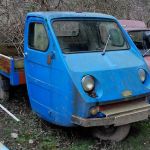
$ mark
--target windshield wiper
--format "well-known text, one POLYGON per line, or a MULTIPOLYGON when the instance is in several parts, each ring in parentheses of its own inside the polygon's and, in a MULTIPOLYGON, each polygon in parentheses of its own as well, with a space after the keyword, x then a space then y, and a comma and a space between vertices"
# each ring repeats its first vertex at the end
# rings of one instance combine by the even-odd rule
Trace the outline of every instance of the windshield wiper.
POLYGON ((106 44, 102 52, 102 55, 104 55, 106 51, 108 44, 108 43, 110 39, 110 33, 109 36, 108 36, 106 44))
POLYGON ((143 58, 149 51, 150 53, 150 49, 148 49, 143 55, 143 58))

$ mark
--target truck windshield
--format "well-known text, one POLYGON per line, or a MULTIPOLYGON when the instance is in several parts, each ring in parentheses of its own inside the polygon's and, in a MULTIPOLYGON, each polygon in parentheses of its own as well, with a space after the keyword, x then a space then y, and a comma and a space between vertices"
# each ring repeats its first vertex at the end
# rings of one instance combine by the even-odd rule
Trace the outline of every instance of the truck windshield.
POLYGON ((102 52, 105 48, 105 51, 127 50, 129 47, 125 39, 124 38, 122 33, 120 29, 116 23, 112 21, 102 21, 94 20, 70 21, 64 20, 62 21, 57 21, 53 22, 53 27, 61 48, 64 53, 72 53, 85 52, 100 51, 102 52), (108 42, 107 44, 107 40, 110 35, 110 37, 108 42))
MULTIPOLYGON (((150 30, 146 30, 144 31, 130 31, 129 34, 137 47, 141 52, 142 54, 146 53, 144 52, 150 49, 150 30)), ((150 55, 150 52, 148 52, 147 55, 150 55)))

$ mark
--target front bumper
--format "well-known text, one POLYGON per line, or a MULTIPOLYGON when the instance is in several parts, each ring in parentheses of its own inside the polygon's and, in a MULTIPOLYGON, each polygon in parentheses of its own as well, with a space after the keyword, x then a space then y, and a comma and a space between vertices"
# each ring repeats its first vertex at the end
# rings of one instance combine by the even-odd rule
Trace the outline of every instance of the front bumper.
POLYGON ((118 105, 115 107, 108 107, 110 108, 103 111, 102 112, 106 114, 106 117, 104 118, 82 118, 78 116, 74 115, 72 115, 72 122, 77 125, 83 126, 84 127, 101 126, 110 125, 119 126, 123 125, 140 121, 148 119, 148 118, 150 115, 150 105, 144 98, 144 100, 128 102, 128 103, 118 106, 118 105))

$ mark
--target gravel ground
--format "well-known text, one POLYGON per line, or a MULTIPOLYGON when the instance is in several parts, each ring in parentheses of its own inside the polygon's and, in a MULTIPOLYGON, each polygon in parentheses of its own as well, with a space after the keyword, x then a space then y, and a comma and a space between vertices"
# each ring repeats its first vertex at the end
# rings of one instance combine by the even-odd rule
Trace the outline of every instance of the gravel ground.
POLYGON ((9 101, 1 101, 1 104, 4 106, 21 120, 19 123, 15 121, 3 111, 0 108, 0 142, 4 143, 10 150, 53 150, 57 149, 78 150, 112 150, 117 149, 115 150, 128 149, 150 149, 150 125, 149 121, 144 122, 133 125, 130 133, 127 139, 123 142, 118 143, 106 141, 102 141, 94 139, 87 134, 88 132, 87 130, 83 130, 83 128, 65 128, 53 125, 42 120, 34 114, 31 110, 27 105, 26 99, 23 96, 19 97, 12 96, 9 101))

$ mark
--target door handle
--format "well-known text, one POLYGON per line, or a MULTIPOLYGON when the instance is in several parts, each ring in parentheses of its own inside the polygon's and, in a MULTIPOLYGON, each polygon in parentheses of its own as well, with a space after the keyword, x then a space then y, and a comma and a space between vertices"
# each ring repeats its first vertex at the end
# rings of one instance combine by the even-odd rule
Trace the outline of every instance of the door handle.
POLYGON ((47 55, 47 64, 50 64, 53 58, 54 59, 55 58, 55 54, 54 51, 51 51, 50 54, 47 55))
POLYGON ((51 57, 50 53, 47 57, 47 64, 50 64, 51 62, 51 57))

